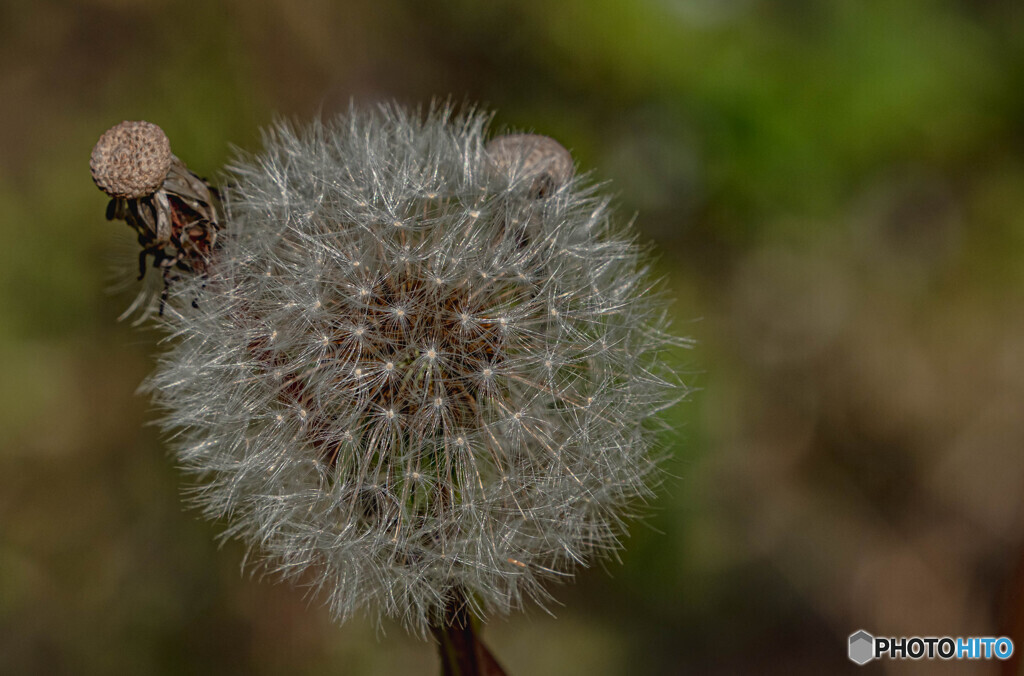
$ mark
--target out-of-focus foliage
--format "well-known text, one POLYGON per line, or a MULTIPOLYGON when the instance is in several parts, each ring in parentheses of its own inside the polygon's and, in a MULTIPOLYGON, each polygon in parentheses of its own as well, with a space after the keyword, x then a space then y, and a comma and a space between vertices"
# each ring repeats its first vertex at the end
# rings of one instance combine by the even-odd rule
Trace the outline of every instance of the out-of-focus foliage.
MULTIPOLYGON (((676 358, 702 393, 673 410, 671 478, 647 521, 635 525, 621 565, 581 573, 579 582, 554 592, 566 604, 556 620, 534 610, 487 628, 489 640, 512 674, 839 673, 847 669, 845 637, 858 627, 886 635, 1011 635, 1024 647, 1024 156, 1024 8, 1012 0, 816 2, 751 0, 373 1, 44 1, 0 5, 0 450, 0 674, 418 673, 433 662, 432 648, 393 630, 379 642, 364 621, 334 627, 323 609, 294 590, 242 577, 237 547, 216 548, 215 529, 181 508, 179 476, 151 426, 147 402, 132 391, 150 369, 155 335, 114 321, 133 293, 108 294, 113 268, 124 286, 135 256, 127 227, 103 220, 105 200, 88 179, 88 153, 102 130, 123 119, 146 119, 163 125, 177 154, 199 173, 214 174, 234 144, 251 149, 276 112, 302 120, 361 101, 425 102, 436 96, 483 103, 500 111, 497 124, 554 135, 619 193, 619 208, 659 250, 661 270, 676 293, 676 320, 700 345, 676 358)), ((930 664, 929 670, 986 672, 990 665, 930 664)))

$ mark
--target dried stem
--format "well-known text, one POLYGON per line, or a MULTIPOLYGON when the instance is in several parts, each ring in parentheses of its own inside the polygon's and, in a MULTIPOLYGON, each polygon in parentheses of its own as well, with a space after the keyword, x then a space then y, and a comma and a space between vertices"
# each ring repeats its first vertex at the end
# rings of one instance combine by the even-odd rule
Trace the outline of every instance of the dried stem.
POLYGON ((481 640, 473 619, 468 610, 463 594, 455 594, 446 605, 443 625, 432 624, 431 629, 437 640, 443 676, 508 676, 481 640))

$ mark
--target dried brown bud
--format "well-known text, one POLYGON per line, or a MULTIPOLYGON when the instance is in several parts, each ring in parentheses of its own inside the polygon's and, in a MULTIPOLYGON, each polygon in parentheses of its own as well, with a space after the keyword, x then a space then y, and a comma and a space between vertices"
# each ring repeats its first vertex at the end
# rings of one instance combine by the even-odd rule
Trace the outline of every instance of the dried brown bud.
POLYGON ((117 198, 138 199, 151 194, 160 188, 169 171, 173 158, 167 137, 159 126, 145 121, 124 121, 106 131, 95 145, 91 155, 90 166, 93 179, 99 188, 109 195, 117 198))
POLYGON ((531 187, 536 195, 544 197, 568 182, 573 176, 574 166, 571 154, 560 144, 550 137, 532 134, 514 134, 494 138, 487 144, 486 149, 496 170, 505 173, 515 172, 526 177, 535 177, 531 187))

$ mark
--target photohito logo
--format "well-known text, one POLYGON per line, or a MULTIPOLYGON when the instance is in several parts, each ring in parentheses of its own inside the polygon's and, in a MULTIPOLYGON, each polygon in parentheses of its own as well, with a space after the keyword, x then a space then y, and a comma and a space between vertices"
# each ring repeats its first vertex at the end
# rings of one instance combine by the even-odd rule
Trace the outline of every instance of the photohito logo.
POLYGON ((863 630, 859 630, 849 637, 849 658, 858 665, 862 665, 874 658, 874 637, 863 630))
POLYGON ((849 659, 860 666, 874 659, 944 659, 995 659, 1006 660, 1012 656, 1014 649, 1013 641, 1006 637, 876 637, 863 630, 859 630, 849 636, 848 647, 849 659))

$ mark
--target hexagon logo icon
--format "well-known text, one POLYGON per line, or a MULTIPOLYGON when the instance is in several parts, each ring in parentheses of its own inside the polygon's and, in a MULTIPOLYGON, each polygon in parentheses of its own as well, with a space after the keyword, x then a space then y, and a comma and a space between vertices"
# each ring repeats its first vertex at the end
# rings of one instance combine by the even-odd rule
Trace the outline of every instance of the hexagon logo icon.
POLYGON ((873 644, 874 642, 874 637, 862 629, 849 636, 849 650, 848 655, 850 660, 859 665, 863 665, 872 660, 874 656, 873 644))

